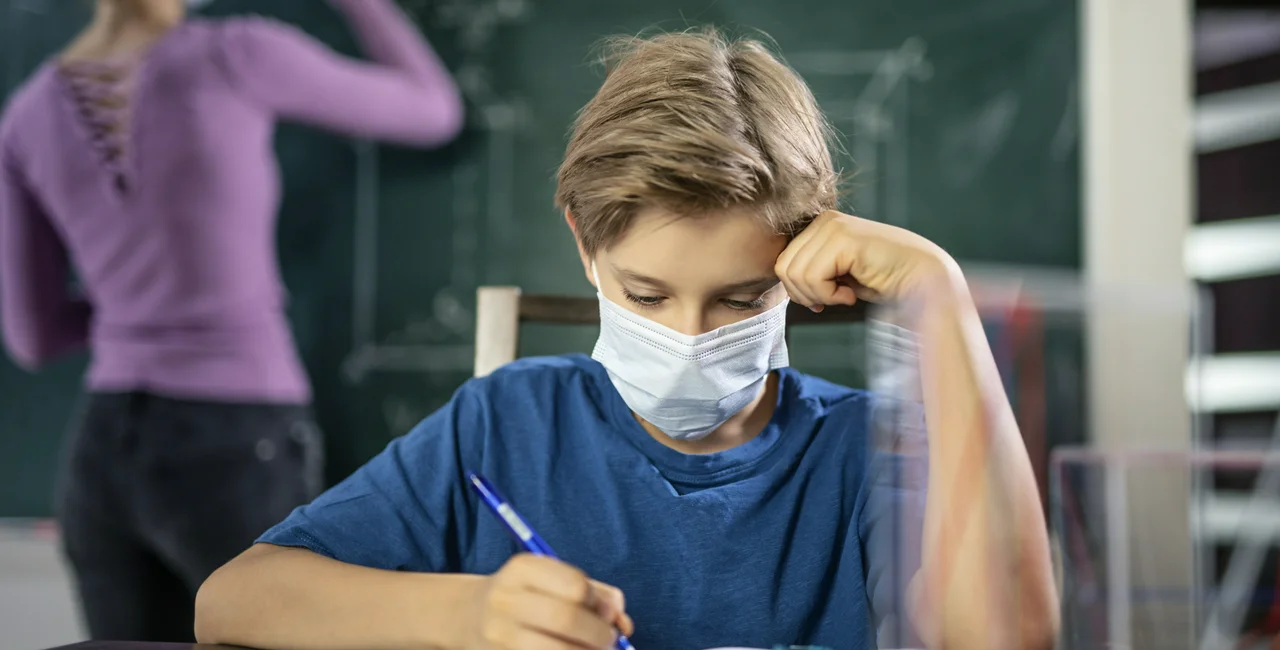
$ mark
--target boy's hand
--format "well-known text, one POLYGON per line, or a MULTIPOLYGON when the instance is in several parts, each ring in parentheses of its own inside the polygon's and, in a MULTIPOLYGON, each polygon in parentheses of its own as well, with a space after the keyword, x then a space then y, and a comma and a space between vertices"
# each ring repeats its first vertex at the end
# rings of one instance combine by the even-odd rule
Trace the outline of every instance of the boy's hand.
POLYGON ((557 560, 521 553, 512 558, 497 572, 487 579, 471 604, 465 648, 489 648, 495 650, 599 650, 612 648, 616 640, 615 625, 625 634, 630 634, 634 626, 626 614, 623 595, 617 588, 588 579, 582 571, 557 560))
POLYGON ((859 298, 875 301, 901 299, 912 295, 926 285, 950 278, 957 268, 953 260, 939 247, 921 236, 904 229, 827 210, 820 215, 787 246, 776 261, 775 270, 792 300, 819 312, 824 305, 852 305, 859 298))

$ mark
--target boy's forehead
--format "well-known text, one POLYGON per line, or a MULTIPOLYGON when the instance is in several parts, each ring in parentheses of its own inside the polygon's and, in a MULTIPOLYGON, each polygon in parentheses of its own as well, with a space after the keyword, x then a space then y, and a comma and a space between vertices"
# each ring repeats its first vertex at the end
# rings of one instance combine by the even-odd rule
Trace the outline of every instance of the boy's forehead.
POLYGON ((659 208, 644 208, 638 211, 612 248, 638 247, 660 243, 672 244, 695 243, 714 247, 718 245, 746 245, 752 248, 760 246, 769 247, 782 239, 770 226, 760 212, 750 207, 744 206, 702 212, 694 214, 682 214, 659 208))
POLYGON ((679 215, 660 209, 641 210, 620 238, 605 250, 610 265, 616 273, 635 279, 643 278, 658 279, 666 283, 730 284, 757 281, 773 278, 773 266, 787 242, 786 238, 772 231, 763 218, 748 208, 736 208, 695 215, 679 215))

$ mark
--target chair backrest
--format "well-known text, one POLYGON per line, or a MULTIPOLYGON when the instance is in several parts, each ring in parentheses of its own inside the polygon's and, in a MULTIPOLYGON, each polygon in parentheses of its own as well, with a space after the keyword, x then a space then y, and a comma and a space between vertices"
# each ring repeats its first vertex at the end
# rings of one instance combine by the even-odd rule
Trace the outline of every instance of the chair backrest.
MULTIPOLYGON (((525 294, 516 286, 482 286, 477 291, 474 377, 482 377, 518 357, 519 326, 523 323, 540 323, 590 325, 599 323, 599 306, 596 297, 583 297, 525 294)), ((866 303, 860 302, 852 307, 828 307, 818 314, 793 302, 788 311, 788 326, 824 323, 850 323, 863 321, 866 317, 866 303)))

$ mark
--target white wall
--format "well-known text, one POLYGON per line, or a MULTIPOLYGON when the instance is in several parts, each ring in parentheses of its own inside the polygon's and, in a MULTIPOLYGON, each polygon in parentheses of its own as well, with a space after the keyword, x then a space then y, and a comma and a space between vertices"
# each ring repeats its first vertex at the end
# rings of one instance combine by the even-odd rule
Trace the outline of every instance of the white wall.
MULTIPOLYGON (((1084 220, 1083 227, 1085 277, 1101 308, 1092 312, 1089 326, 1088 383, 1092 442, 1109 450, 1148 447, 1187 449, 1192 432, 1183 383, 1191 332, 1186 319, 1176 318, 1176 310, 1147 308, 1140 299, 1147 294, 1176 299, 1188 288, 1183 267, 1183 242, 1192 221, 1192 5, 1187 0, 1082 0, 1084 220), (1137 299, 1126 307, 1122 295, 1137 299)), ((1130 548, 1112 559, 1128 559, 1131 587, 1191 588, 1192 565, 1187 514, 1188 480, 1181 471, 1130 474, 1127 515, 1130 548)), ((1115 629, 1110 641, 1127 647, 1190 648, 1191 610, 1185 606, 1133 602, 1129 629, 1115 629)))

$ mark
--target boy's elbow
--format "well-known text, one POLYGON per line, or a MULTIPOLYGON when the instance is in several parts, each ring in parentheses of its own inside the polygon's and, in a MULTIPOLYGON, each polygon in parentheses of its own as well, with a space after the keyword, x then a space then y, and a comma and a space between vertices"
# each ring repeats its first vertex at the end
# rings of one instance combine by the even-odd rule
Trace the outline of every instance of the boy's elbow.
POLYGON ((198 644, 209 644, 213 645, 220 644, 223 640, 220 635, 220 629, 210 611, 207 582, 198 589, 195 603, 194 622, 194 636, 198 644))
POLYGON ((226 574, 228 567, 224 566, 213 573, 198 589, 195 600, 194 617, 194 634, 198 643, 205 644, 219 644, 229 641, 227 632, 234 617, 229 600, 225 595, 227 578, 226 574))
MULTIPOLYGON (((1060 629, 1060 611, 1057 596, 1052 585, 1035 588, 1035 593, 1027 593, 1015 604, 1007 604, 1006 612, 1015 612, 1016 619, 1010 620, 1007 615, 997 617, 1004 626, 1013 633, 1004 638, 1006 642, 997 645, 1012 650, 1052 650, 1056 646, 1060 629)), ((988 650, 991 646, 987 642, 976 646, 988 650)))
POLYGON ((1057 584, 1053 577, 1052 568, 1040 567, 1039 569, 1027 568, 1021 572, 1022 580, 1018 601, 1019 619, 1021 623, 1021 648, 1028 650, 1051 650, 1055 647, 1060 630, 1061 614, 1057 584))
POLYGON ((1056 593, 1045 600, 1040 610, 1025 618, 1023 624, 1022 636, 1024 643, 1020 645, 1027 650, 1052 650, 1056 645, 1060 629, 1060 615, 1056 593))
POLYGON ((265 612, 271 607, 273 598, 269 586, 272 581, 274 559, 277 554, 290 550, 258 542, 212 573, 197 590, 194 609, 194 634, 200 644, 254 645, 247 642, 270 614, 265 612))
POLYGON ((1052 584, 1035 586, 1031 592, 1023 592, 1016 602, 990 603, 983 607, 980 599, 967 599, 962 603, 945 608, 928 606, 918 583, 908 588, 911 595, 911 619, 920 638, 928 648, 948 648, 964 650, 1052 650, 1056 646, 1060 630, 1060 613, 1058 596, 1052 584))
POLYGON ((221 644, 234 643, 237 639, 234 631, 246 629, 248 621, 243 618, 250 612, 245 608, 253 608, 252 599, 243 597, 254 592, 254 587, 244 584, 245 579, 255 574, 254 570, 246 571, 245 564, 253 562, 254 557, 262 554, 262 545, 255 545, 212 573, 201 585, 197 591, 194 610, 194 633, 198 642, 204 644, 221 644))

